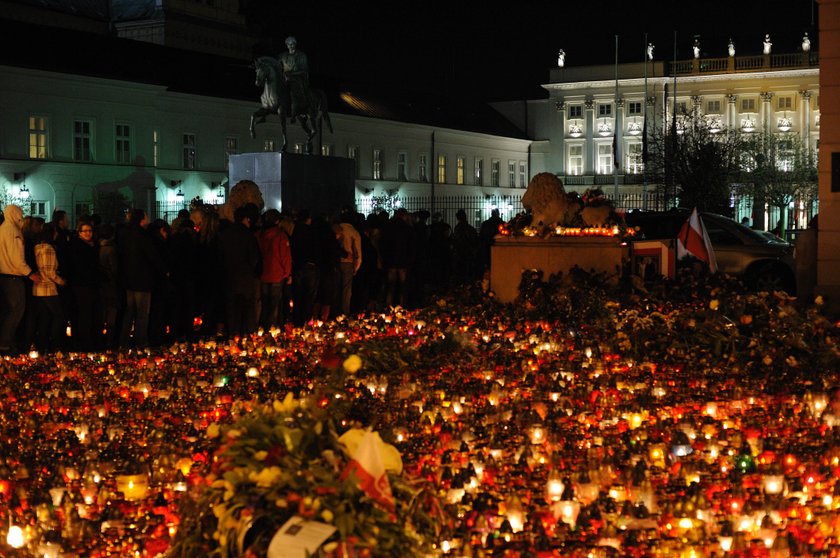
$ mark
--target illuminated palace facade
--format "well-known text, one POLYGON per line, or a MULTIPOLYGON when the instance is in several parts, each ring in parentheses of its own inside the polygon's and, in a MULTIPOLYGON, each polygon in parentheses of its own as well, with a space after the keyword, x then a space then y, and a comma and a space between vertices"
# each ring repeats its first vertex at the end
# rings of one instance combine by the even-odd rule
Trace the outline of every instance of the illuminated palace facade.
MULTIPOLYGON (((530 132, 533 139, 531 157, 533 172, 546 171, 559 175, 568 189, 601 188, 609 196, 617 195, 624 208, 654 208, 663 201, 654 195, 655 185, 647 182, 642 161, 642 138, 645 117, 649 119, 649 135, 658 126, 660 131, 669 123, 675 106, 678 115, 697 109, 716 128, 734 128, 746 133, 759 131, 798 135, 815 156, 819 146, 820 112, 818 53, 797 48, 795 53, 687 59, 670 62, 654 60, 632 64, 556 68, 552 70, 550 82, 543 87, 550 93, 548 99, 494 105, 530 132), (618 139, 617 151, 613 150, 613 137, 618 139), (620 164, 614 165, 616 154, 620 164)), ((817 199, 797 200, 787 221, 793 228, 804 227, 817 208, 817 199)), ((733 198, 735 217, 752 216, 751 200, 733 198)), ((774 223, 778 220, 778 211, 768 207, 763 222, 774 223)))
MULTIPOLYGON (((248 136, 247 121, 260 102, 246 55, 251 49, 234 0, 226 0, 212 10, 199 1, 112 2, 124 17, 109 22, 107 13, 49 12, 29 2, 0 0, 3 9, 0 62, 0 194, 3 203, 19 202, 27 213, 49 218, 55 208, 66 210, 72 217, 96 211, 97 199, 118 193, 132 205, 169 220, 194 197, 213 204, 224 202, 228 191, 227 161, 230 154, 277 150, 281 137, 276 118, 258 126, 256 139, 248 136), (51 36, 41 50, 30 36, 51 36), (220 25, 231 31, 224 35, 208 32, 220 25)), ((335 88, 328 92, 334 133, 320 136, 315 153, 356 160, 356 207, 365 214, 377 207, 438 210, 452 224, 456 210, 466 208, 471 223, 478 224, 498 207, 506 220, 522 210, 521 199, 530 177, 539 172, 557 173, 570 191, 599 187, 623 209, 662 207, 641 163, 643 119, 649 118, 649 128, 665 125, 676 101, 677 112, 695 107, 717 125, 798 135, 816 152, 820 126, 818 53, 790 45, 792 53, 665 61, 653 59, 644 63, 580 67, 568 64, 551 70, 545 99, 466 106, 438 104, 406 95, 335 88), (617 156, 621 166, 614 170, 613 136, 618 138, 617 156)), ((798 200, 787 222, 793 227, 804 227, 817 202, 798 200)), ((290 125, 289 151, 303 151, 303 135, 298 125, 290 125)), ((749 200, 732 199, 738 219, 751 211, 749 200)), ((771 208, 763 223, 777 222, 771 208)))

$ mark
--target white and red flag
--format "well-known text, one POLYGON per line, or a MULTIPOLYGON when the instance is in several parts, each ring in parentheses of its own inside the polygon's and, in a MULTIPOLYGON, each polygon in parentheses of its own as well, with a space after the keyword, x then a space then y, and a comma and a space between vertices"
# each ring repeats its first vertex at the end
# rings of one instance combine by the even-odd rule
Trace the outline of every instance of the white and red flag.
POLYGON ((695 207, 691 214, 680 230, 677 236, 677 258, 681 259, 689 254, 707 263, 712 274, 717 271, 717 267, 714 250, 703 222, 698 213, 695 207))
POLYGON ((395 508, 395 502, 387 475, 381 452, 382 441, 377 432, 365 431, 347 466, 342 473, 342 479, 346 479, 351 476, 355 478, 360 489, 389 511, 393 512, 395 508))

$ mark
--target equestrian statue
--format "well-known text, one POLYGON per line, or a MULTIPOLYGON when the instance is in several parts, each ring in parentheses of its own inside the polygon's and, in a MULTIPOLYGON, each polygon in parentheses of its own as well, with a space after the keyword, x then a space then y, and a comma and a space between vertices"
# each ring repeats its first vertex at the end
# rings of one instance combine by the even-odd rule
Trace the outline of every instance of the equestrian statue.
POLYGON ((330 132, 334 132, 327 109, 326 95, 322 90, 310 88, 306 54, 297 49, 297 43, 295 37, 290 37, 285 40, 287 50, 276 59, 268 56, 264 56, 256 59, 253 66, 256 73, 256 87, 262 87, 261 108, 252 113, 249 127, 251 138, 255 137, 255 125, 265 121, 267 115, 276 114, 281 121, 282 141, 280 151, 285 152, 287 145, 287 119, 299 122, 307 136, 306 153, 311 153, 313 138, 322 130, 322 123, 326 123, 330 132))

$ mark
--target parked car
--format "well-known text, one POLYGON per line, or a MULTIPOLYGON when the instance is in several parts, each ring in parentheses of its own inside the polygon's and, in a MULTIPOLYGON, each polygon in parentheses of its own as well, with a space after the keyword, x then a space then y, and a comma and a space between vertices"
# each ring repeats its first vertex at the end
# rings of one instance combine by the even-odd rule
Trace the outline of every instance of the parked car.
MULTIPOLYGON (((714 250, 719 271, 739 277, 750 288, 760 291, 782 290, 794 295, 796 290, 794 254, 794 246, 777 237, 771 239, 763 233, 749 228, 726 216, 710 213, 700 213, 714 250)), ((636 238, 649 240, 666 239, 675 239, 680 229, 690 215, 690 210, 679 209, 665 212, 630 212, 625 217, 626 225, 637 229, 636 238)))

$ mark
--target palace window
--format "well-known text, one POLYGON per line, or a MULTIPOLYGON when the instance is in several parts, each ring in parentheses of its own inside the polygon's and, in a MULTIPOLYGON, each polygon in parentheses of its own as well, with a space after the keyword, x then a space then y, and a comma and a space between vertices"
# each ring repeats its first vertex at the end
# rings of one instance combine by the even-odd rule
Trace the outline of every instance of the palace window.
POLYGON ((706 109, 706 114, 721 114, 721 100, 711 100, 707 102, 706 109))
POLYGON ((577 119, 582 118, 582 105, 570 105, 568 109, 568 119, 577 119))
POLYGON ((75 161, 84 162, 91 162, 93 159, 92 146, 93 140, 92 136, 93 132, 92 122, 88 120, 76 120, 74 123, 74 132, 73 157, 75 161))
POLYGON ((275 150, 275 140, 270 138, 264 140, 263 149, 264 152, 274 152, 275 150))
POLYGON ((32 159, 46 159, 48 156, 48 127, 46 117, 40 116, 29 116, 29 157, 32 159))
POLYGON ((439 154, 437 159, 438 163, 437 164, 438 168, 437 173, 438 184, 446 184, 446 154, 439 154))
POLYGON ((788 110, 792 110, 793 104, 793 96, 778 96, 777 99, 777 110, 782 111, 788 110))
POLYGON ((741 107, 740 112, 756 112, 756 98, 748 98, 746 99, 741 99, 741 107))
POLYGON ((184 133, 182 137, 182 167, 186 169, 196 169, 196 135, 191 133, 184 133))
POLYGON ((567 174, 574 176, 582 175, 583 171, 583 145, 570 145, 568 153, 569 153, 567 174))
POLYGON ((156 168, 159 164, 160 148, 160 142, 159 144, 160 136, 159 131, 155 128, 152 135, 152 155, 153 159, 152 163, 156 168))
POLYGON ((500 161, 495 159, 491 161, 491 186, 496 187, 500 187, 500 161))
POLYGON ((479 186, 483 186, 483 159, 476 157, 474 165, 474 185, 479 186))
POLYGON ((383 178, 384 170, 383 153, 381 149, 373 149, 373 157, 372 161, 373 165, 373 180, 382 180, 383 178))
POLYGON ((428 182, 427 161, 427 154, 420 154, 418 157, 418 178, 420 182, 428 182))
POLYGON ((330 144, 322 144, 321 149, 321 155, 324 156, 331 156, 332 152, 332 145, 330 144))
POLYGON ((225 158, 226 166, 229 162, 230 156, 238 153, 238 138, 234 137, 225 137, 225 158))
POLYGON ((508 161, 508 185, 512 188, 516 186, 516 161, 508 161))
POLYGON ((527 165, 525 161, 519 161, 519 186, 524 189, 527 185, 527 165))
POLYGON ((642 105, 641 101, 632 101, 628 103, 628 115, 642 115, 642 105))
POLYGON ((627 160, 627 173, 632 174, 641 174, 643 169, 642 150, 642 142, 628 143, 628 148, 626 160, 627 160))
POLYGON ((115 124, 115 161, 118 163, 131 163, 131 127, 127 124, 115 124))
POLYGON ((407 152, 398 152, 397 156, 398 180, 403 181, 407 181, 407 152))
POLYGON ((347 150, 347 158, 354 160, 355 174, 355 178, 358 179, 360 175, 359 154, 359 147, 357 146, 348 145, 347 150))
POLYGON ((612 144, 606 143, 598 144, 598 174, 612 174, 613 170, 613 157, 612 144))
POLYGON ((456 158, 456 185, 465 185, 465 159, 462 155, 456 158))
POLYGON ((612 104, 598 104, 598 117, 608 117, 612 115, 612 104))

